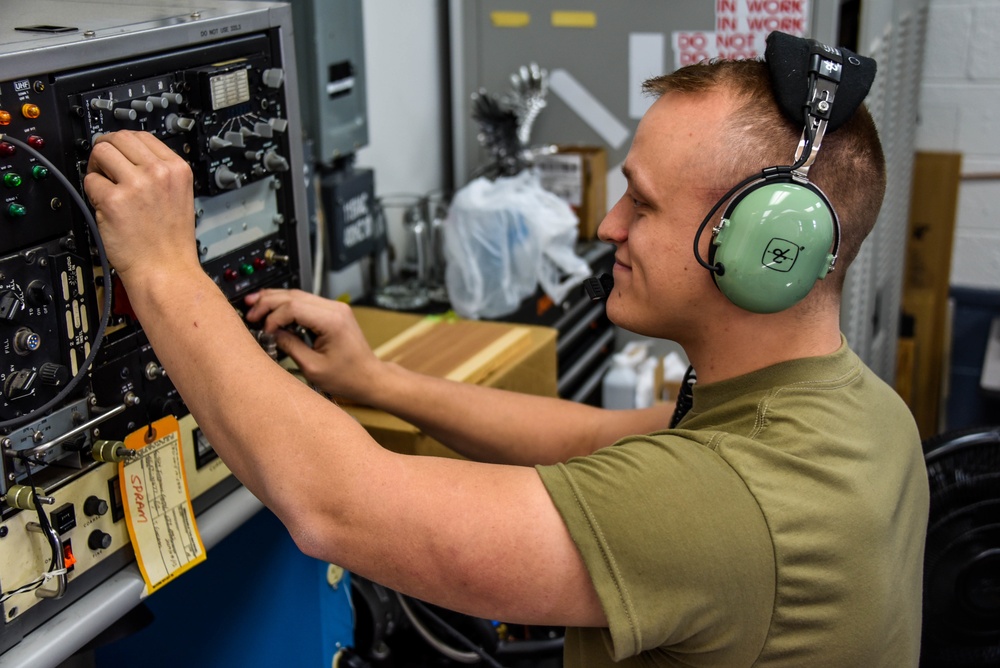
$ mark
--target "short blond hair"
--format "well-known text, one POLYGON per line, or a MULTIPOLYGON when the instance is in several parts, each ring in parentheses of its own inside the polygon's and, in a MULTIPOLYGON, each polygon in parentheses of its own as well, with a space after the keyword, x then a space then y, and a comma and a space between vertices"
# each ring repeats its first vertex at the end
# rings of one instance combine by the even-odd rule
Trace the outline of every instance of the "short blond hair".
MULTIPOLYGON (((767 167, 791 164, 803 128, 785 116, 778 107, 772 92, 767 64, 760 60, 714 60, 684 67, 671 73, 647 80, 643 85, 643 91, 658 97, 669 92, 694 94, 720 90, 734 97, 734 109, 723 129, 725 146, 731 149, 719 162, 721 176, 730 186, 767 167)), ((841 242, 834 285, 842 287, 846 270, 857 255, 864 240, 874 227, 881 207, 886 185, 885 159, 876 127, 866 107, 862 104, 846 123, 824 138, 815 163, 809 170, 809 179, 826 194, 838 214, 841 225, 841 242)))

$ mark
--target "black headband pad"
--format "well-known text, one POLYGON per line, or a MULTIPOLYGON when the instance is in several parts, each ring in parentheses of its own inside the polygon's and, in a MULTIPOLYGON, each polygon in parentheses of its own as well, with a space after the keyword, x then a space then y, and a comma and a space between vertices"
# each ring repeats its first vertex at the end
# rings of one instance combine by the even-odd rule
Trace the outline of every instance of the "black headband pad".
MULTIPOLYGON (((772 86, 777 104, 784 114, 798 124, 805 125, 804 106, 809 94, 809 76, 811 49, 811 40, 775 31, 768 35, 766 42, 765 59, 769 68, 772 86)), ((838 47, 843 59, 843 68, 827 127, 827 133, 834 131, 849 119, 867 96, 876 74, 876 62, 872 59, 858 55, 842 47, 838 47)))

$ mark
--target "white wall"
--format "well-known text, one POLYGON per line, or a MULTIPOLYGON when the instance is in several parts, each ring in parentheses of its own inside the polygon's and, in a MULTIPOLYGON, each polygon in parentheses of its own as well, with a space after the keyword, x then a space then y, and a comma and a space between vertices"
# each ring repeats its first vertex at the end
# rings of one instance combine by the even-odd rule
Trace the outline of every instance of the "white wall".
MULTIPOLYGON (((445 181, 445 155, 448 139, 444 134, 442 119, 446 92, 441 78, 440 63, 448 39, 439 26, 439 0, 363 0, 363 10, 369 129, 369 145, 357 153, 357 165, 374 169, 376 194, 382 196, 399 193, 424 194, 441 189, 445 181)), ((396 215, 390 222, 390 240, 402 251, 403 240, 400 221, 396 215)))
POLYGON ((1000 50, 1000 4, 995 0, 930 0, 924 68, 916 143, 918 150, 962 152, 963 156, 963 179, 960 186, 959 207, 951 273, 951 285, 1000 291, 1000 68, 997 64, 997 55, 1000 50), (977 175, 989 177, 980 179, 969 178, 977 175))

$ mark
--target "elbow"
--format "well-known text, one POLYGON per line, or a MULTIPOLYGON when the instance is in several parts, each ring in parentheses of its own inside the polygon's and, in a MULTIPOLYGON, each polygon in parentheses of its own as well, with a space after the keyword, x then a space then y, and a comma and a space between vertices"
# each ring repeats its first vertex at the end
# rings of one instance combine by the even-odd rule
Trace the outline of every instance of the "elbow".
POLYGON ((296 513, 286 517, 278 516, 281 520, 298 550, 308 557, 336 563, 339 557, 336 553, 334 538, 336 534, 324 522, 312 513, 296 513))

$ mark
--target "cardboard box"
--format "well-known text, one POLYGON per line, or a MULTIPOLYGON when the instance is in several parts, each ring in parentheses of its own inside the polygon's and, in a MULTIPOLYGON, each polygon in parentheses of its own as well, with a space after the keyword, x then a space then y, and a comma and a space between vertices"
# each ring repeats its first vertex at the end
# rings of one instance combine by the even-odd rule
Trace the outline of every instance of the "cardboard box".
POLYGON ((568 202, 579 219, 579 240, 592 240, 596 238, 597 229, 607 212, 607 155, 604 147, 560 145, 556 154, 539 157, 536 162, 543 187, 568 202))
MULTIPOLYGON (((551 328, 516 324, 490 323, 490 326, 528 329, 527 342, 518 348, 516 354, 504 357, 502 362, 480 379, 480 385, 550 397, 557 397, 556 337, 557 331, 551 328)), ((455 452, 422 433, 417 427, 382 411, 363 406, 345 404, 341 407, 351 415, 385 448, 405 454, 459 457, 455 452)), ((365 307, 354 307, 354 313, 371 348, 377 349, 424 320, 423 316, 365 307)))

